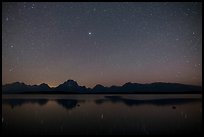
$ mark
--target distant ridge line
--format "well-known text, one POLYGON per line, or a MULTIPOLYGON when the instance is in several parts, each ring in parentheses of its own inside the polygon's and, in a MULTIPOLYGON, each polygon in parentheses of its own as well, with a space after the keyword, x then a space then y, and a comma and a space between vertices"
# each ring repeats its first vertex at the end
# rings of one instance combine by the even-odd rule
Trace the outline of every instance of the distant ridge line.
POLYGON ((43 83, 39 85, 26 85, 25 83, 21 82, 16 82, 9 84, 2 85, 2 93, 134 93, 184 93, 202 93, 202 86, 188 85, 187 84, 173 83, 157 82, 145 84, 135 83, 128 82, 121 86, 114 86, 106 87, 100 84, 98 84, 92 88, 88 88, 84 86, 80 86, 76 81, 70 79, 55 87, 50 88, 47 84, 43 83))

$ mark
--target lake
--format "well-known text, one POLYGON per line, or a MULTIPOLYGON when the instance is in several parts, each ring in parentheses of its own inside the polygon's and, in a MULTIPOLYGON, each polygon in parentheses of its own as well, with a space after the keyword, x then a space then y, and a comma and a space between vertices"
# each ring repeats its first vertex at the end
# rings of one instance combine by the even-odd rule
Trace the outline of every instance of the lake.
POLYGON ((149 135, 162 134, 196 134, 202 132, 202 94, 150 94, 146 95, 140 94, 115 94, 83 95, 72 95, 3 95, 2 100, 2 128, 3 134, 73 134, 92 135, 103 134, 107 135, 111 134, 118 135, 128 135, 126 134, 142 135, 151 134, 149 135))

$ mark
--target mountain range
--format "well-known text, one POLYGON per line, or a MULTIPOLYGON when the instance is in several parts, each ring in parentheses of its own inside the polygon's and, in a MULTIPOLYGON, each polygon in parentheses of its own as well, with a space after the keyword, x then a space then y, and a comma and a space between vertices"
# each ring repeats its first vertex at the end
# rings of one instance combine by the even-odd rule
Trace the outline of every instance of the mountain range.
POLYGON ((106 87, 102 85, 98 84, 95 87, 91 88, 87 88, 84 86, 79 86, 77 82, 73 80, 68 80, 56 87, 50 88, 47 84, 43 83, 39 85, 27 85, 23 83, 17 82, 12 83, 10 84, 2 85, 2 92, 3 94, 12 93, 43 93, 54 94, 58 94, 65 93, 63 94, 72 93, 85 93, 83 94, 89 93, 87 94, 96 93, 106 93, 104 94, 113 93, 163 93, 202 93, 202 86, 186 85, 187 84, 171 83, 158 82, 147 84, 134 83, 128 82, 121 86, 114 86, 106 87))

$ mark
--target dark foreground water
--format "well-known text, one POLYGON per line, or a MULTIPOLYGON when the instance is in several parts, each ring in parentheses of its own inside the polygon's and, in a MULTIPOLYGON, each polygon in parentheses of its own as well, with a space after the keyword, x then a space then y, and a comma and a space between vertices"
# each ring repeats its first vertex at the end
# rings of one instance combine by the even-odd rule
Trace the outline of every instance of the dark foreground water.
POLYGON ((173 95, 167 94, 169 95, 3 95, 2 104, 2 128, 3 134, 138 134, 142 135, 151 134, 200 134, 202 130, 202 95, 173 95))

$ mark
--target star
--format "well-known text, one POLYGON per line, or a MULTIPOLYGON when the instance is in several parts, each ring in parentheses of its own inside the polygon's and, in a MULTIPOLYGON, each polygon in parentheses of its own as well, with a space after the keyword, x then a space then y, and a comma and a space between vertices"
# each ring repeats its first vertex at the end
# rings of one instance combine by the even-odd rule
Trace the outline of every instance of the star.
POLYGON ((88 35, 92 35, 92 32, 88 32, 88 35))
POLYGON ((7 17, 6 20, 7 21, 10 19, 7 17))
POLYGON ((193 65, 196 67, 197 67, 197 64, 193 65))
POLYGON ((9 71, 12 72, 13 70, 13 68, 10 68, 9 71))
POLYGON ((35 4, 32 4, 31 8, 33 9, 35 6, 35 4))
POLYGON ((15 46, 12 45, 9 47, 13 48, 15 46))
POLYGON ((187 16, 189 16, 189 14, 187 13, 184 14, 187 16))
POLYGON ((180 72, 177 72, 176 76, 177 78, 180 77, 180 72))

